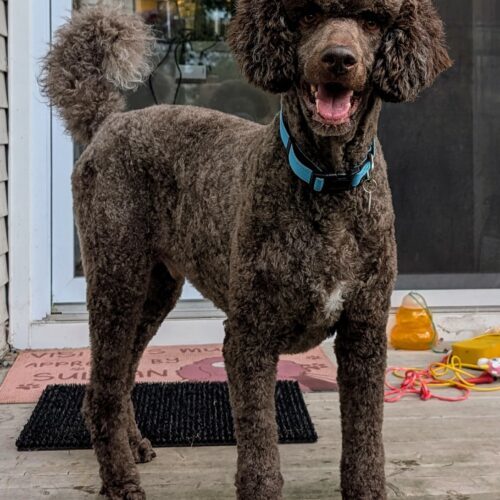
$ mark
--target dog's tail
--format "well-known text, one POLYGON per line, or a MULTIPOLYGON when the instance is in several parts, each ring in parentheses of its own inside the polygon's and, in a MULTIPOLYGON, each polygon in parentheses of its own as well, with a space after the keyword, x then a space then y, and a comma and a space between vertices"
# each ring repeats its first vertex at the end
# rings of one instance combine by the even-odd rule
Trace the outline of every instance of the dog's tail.
POLYGON ((51 49, 44 60, 40 83, 42 92, 58 110, 73 138, 83 144, 88 144, 94 134, 102 123, 110 114, 124 109, 125 103, 122 91, 136 88, 151 72, 150 64, 154 37, 150 30, 140 17, 128 14, 115 8, 105 7, 94 7, 75 12, 70 20, 57 31, 51 49))

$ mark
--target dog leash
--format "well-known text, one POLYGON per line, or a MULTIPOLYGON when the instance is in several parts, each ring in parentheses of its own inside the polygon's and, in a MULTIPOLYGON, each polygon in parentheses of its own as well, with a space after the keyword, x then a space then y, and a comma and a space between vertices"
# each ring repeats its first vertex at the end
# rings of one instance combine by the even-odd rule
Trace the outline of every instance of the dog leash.
POLYGON ((385 402, 390 403, 396 402, 409 395, 418 395, 423 402, 432 399, 449 402, 457 402, 466 400, 472 391, 481 392, 493 392, 500 391, 500 385, 489 387, 477 387, 479 385, 496 383, 496 378, 476 365, 462 363, 459 357, 449 354, 440 361, 431 363, 429 367, 424 369, 420 368, 389 367, 386 372, 386 379, 385 383, 386 389, 384 397, 385 402), (461 391, 461 395, 456 397, 440 395, 432 392, 431 388, 449 388, 461 391), (388 378, 390 374, 402 379, 401 385, 397 386, 389 382, 388 378), (468 371, 483 371, 479 376, 468 371))

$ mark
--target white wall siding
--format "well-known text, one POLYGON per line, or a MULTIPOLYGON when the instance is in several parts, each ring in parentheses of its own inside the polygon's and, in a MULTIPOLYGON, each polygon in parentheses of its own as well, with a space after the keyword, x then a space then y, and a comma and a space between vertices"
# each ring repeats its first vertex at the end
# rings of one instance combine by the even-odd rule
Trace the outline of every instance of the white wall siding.
POLYGON ((7 191, 8 170, 7 161, 8 133, 8 122, 7 73, 7 37, 8 33, 7 28, 7 0, 0 0, 0 358, 7 348, 8 305, 7 303, 8 269, 8 259, 7 218, 8 214, 7 191))

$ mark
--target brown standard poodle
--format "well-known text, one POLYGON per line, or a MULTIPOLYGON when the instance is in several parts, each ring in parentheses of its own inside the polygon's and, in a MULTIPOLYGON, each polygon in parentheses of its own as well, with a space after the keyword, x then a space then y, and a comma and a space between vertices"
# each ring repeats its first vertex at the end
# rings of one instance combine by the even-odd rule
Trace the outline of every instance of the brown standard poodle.
POLYGON ((393 209, 383 153, 376 134, 382 101, 411 101, 451 64, 445 45, 443 25, 431 0, 239 0, 228 39, 245 76, 258 87, 282 95, 282 112, 267 127, 209 109, 164 105, 125 113, 122 91, 138 85, 150 73, 151 34, 140 18, 102 7, 76 13, 58 32, 45 62, 41 85, 76 140, 87 146, 74 168, 72 179, 75 211, 88 287, 88 302, 92 355, 92 372, 83 407, 100 467, 104 494, 113 499, 144 499, 136 463, 150 461, 155 455, 150 443, 138 430, 130 397, 135 372, 142 352, 180 296, 185 277, 209 300, 226 312, 224 349, 238 445, 236 496, 242 500, 275 500, 283 498, 274 401, 276 366, 280 353, 297 353, 318 345, 335 329, 342 424, 341 492, 345 500, 373 500, 386 498, 382 433, 384 372, 386 361, 386 325, 396 268, 393 209))

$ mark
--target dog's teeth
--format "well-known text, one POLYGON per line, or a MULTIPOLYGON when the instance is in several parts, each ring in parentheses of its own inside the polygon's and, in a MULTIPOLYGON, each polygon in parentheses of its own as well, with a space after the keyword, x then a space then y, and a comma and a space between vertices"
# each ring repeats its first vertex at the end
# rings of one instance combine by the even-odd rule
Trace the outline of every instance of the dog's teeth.
POLYGON ((318 97, 318 91, 319 93, 318 86, 319 85, 312 84, 310 85, 311 89, 311 93, 313 96, 316 101, 318 97))

